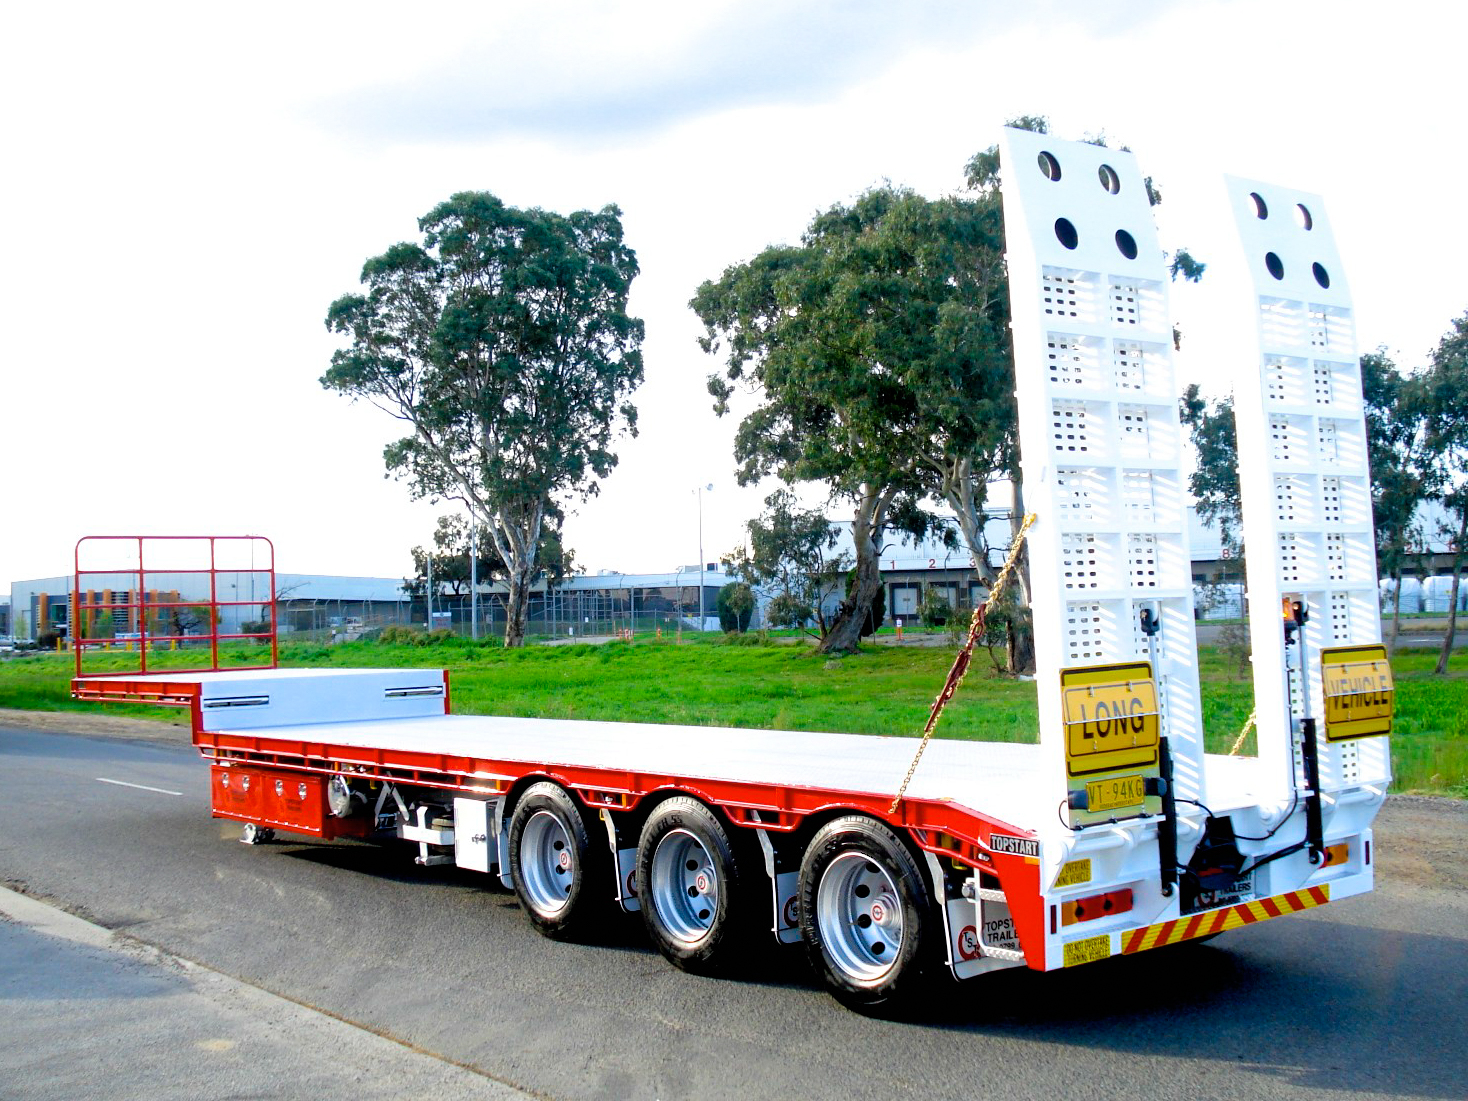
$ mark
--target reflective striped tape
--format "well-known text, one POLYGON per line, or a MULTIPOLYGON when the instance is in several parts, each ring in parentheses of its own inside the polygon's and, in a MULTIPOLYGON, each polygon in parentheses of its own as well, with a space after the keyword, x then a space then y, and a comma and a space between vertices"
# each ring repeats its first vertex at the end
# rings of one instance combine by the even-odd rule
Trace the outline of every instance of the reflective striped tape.
POLYGON ((1272 918, 1309 909, 1330 902, 1329 885, 1320 885, 1263 899, 1234 905, 1156 924, 1138 929, 1124 936, 1123 954, 1130 954, 1199 937, 1211 935, 1272 918))

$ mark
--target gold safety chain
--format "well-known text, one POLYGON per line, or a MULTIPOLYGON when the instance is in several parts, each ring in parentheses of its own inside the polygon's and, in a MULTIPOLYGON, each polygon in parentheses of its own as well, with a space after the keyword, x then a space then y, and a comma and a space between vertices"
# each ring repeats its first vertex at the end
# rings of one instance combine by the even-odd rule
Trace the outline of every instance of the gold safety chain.
POLYGON ((1257 713, 1257 709, 1251 711, 1242 728, 1237 738, 1229 752, 1229 756, 1234 756, 1238 755, 1249 732, 1256 725, 1257 713))
POLYGON ((1004 563, 991 588, 987 600, 973 612, 966 640, 955 659, 942 689, 934 700, 919 746, 903 781, 889 808, 889 814, 895 814, 916 771, 927 745, 930 741, 946 703, 953 697, 965 678, 974 647, 983 633, 988 612, 999 601, 1012 574, 1028 531, 1037 518, 1033 512, 1024 516, 1020 529, 1015 536, 1004 563))

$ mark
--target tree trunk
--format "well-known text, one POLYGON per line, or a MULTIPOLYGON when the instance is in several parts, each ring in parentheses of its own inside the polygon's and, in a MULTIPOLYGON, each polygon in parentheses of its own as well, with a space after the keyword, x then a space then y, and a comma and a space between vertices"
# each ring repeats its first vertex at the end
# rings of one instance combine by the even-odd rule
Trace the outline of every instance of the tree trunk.
POLYGON ((530 503, 522 514, 504 513, 487 516, 471 515, 471 522, 481 522, 491 538, 502 562, 506 564, 507 595, 504 604, 506 617, 504 643, 507 648, 524 646, 531 588, 537 570, 541 530, 546 502, 542 500, 530 503))
MULTIPOLYGON (((970 460, 963 460, 945 473, 944 494, 947 502, 954 510, 974 562, 976 574, 986 588, 992 587, 997 573, 987 561, 988 548, 983 533, 982 503, 973 492, 970 460)), ((1029 608, 1028 554, 1023 552, 1009 583, 1015 587, 1016 619, 1012 620, 1006 632, 1006 672, 1012 675, 1032 673, 1036 667, 1032 626, 1023 614, 1029 608)), ((1013 503, 1011 522, 1011 541, 1022 527, 1024 513, 1022 489, 1017 477, 1013 475, 1013 503)))
POLYGON ((1464 505, 1460 514, 1460 527, 1454 549, 1454 557, 1448 625, 1435 669, 1436 674, 1441 675, 1446 673, 1449 659, 1455 639, 1458 598, 1460 589, 1465 544, 1468 540, 1468 505, 1464 505))
POLYGON ((507 649, 524 646, 532 575, 534 571, 533 563, 520 566, 511 566, 507 578, 508 593, 505 603, 506 618, 504 644, 507 649))
POLYGON ((879 528, 877 521, 884 510, 883 500, 874 489, 866 487, 853 518, 852 534, 856 552, 855 580, 845 600, 840 604, 827 632, 816 648, 817 653, 841 655, 856 652, 859 648, 860 636, 866 613, 881 583, 876 535, 879 528))
MULTIPOLYGON (((1018 591, 1018 598, 1014 601, 1015 612, 1008 635, 1008 661, 1007 672, 1011 675, 1026 675, 1035 673, 1036 661, 1032 616, 1028 614, 1031 607, 1031 592, 1028 548, 1024 547, 1020 551, 1012 577, 1018 591)), ((1022 484, 1016 475, 1012 475, 1011 545, 1022 528, 1025 513, 1022 484)))
POLYGON ((1402 573, 1400 565, 1394 567, 1390 574, 1393 584, 1394 603, 1389 648, 1389 655, 1394 656, 1398 645, 1402 599, 1401 597, 1402 573))

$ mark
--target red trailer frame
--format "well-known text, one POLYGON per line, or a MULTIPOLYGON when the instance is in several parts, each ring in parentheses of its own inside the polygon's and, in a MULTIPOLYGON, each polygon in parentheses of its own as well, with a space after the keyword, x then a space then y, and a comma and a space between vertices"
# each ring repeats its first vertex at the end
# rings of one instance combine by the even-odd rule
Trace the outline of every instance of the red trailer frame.
POLYGON ((84 652, 114 646, 116 638, 88 635, 96 616, 122 610, 138 624, 138 673, 147 675, 149 645, 209 642, 210 664, 190 667, 167 666, 169 672, 205 671, 225 668, 248 669, 276 668, 278 660, 275 557, 273 543, 265 536, 89 536, 79 539, 74 548, 74 573, 71 597, 70 630, 76 677, 83 677, 84 652), (148 612, 173 608, 208 608, 209 633, 188 635, 149 633, 148 612), (208 576, 209 600, 149 600, 147 578, 151 574, 208 576), (137 578, 136 596, 121 602, 83 600, 85 577, 131 575, 137 578), (219 574, 262 573, 268 576, 268 593, 262 598, 221 600, 219 596, 219 574), (135 549, 136 564, 107 568, 82 568, 83 551, 85 544, 128 543, 135 549), (221 608, 269 606, 269 632, 221 632, 221 608), (270 662, 253 665, 220 665, 219 643, 240 640, 269 641, 270 662), (261 545, 266 553, 267 564, 243 569, 219 565, 221 544, 248 543, 261 545), (180 565, 164 556, 162 565, 156 564, 159 556, 180 549, 182 543, 208 544, 208 567, 180 565))

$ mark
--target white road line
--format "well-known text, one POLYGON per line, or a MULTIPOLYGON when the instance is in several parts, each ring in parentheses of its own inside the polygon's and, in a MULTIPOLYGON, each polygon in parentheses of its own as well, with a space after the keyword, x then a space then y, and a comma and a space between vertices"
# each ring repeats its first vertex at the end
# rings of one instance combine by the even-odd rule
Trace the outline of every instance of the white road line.
POLYGON ((96 781, 105 783, 174 796, 182 796, 182 792, 164 789, 99 777, 96 781))

